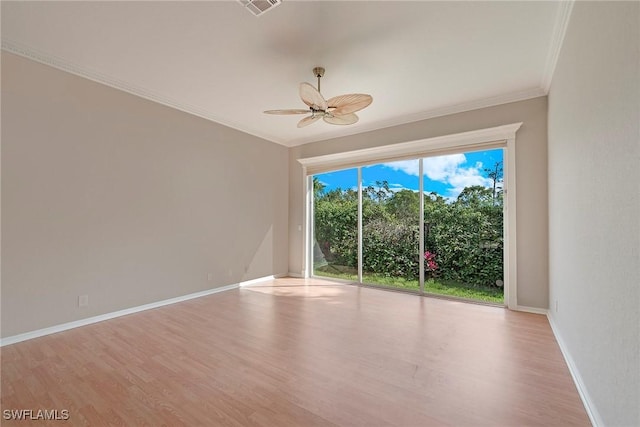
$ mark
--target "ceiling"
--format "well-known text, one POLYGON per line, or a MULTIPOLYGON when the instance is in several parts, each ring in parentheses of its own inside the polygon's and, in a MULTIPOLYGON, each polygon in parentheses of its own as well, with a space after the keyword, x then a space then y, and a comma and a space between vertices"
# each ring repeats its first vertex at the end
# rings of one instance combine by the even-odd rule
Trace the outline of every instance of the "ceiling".
POLYGON ((547 92, 568 17, 567 2, 470 1, 466 2, 394 1, 285 1, 258 18, 236 1, 40 2, 2 2, 2 45, 4 49, 286 146, 292 146, 371 130, 441 115, 543 95, 547 92), (368 93, 374 97, 372 105, 358 113, 361 121, 351 126, 334 126, 321 121, 300 130, 296 125, 301 116, 274 116, 261 113, 264 109, 305 108, 298 96, 298 83, 305 81, 316 84, 311 68, 323 65, 326 69, 321 88, 325 98, 347 93, 368 93))

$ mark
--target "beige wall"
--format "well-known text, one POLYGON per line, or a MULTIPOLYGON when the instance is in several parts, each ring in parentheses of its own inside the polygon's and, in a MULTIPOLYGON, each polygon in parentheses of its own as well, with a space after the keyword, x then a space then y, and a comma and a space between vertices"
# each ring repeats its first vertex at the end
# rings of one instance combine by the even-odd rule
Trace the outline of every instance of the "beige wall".
POLYGON ((640 64, 640 2, 575 2, 549 96, 549 207, 550 229, 550 317, 574 364, 590 403, 597 424, 603 426, 640 426, 640 64))
POLYGON ((517 283, 518 305, 546 309, 548 305, 548 261, 547 254, 548 244, 547 231, 548 227, 547 214, 547 97, 534 99, 445 116, 337 139, 308 144, 290 149, 289 164, 289 220, 289 271, 300 275, 303 270, 303 233, 297 229, 303 225, 303 194, 302 169, 297 159, 392 144, 481 129, 519 122, 524 123, 516 135, 517 209, 517 256, 517 283))
POLYGON ((2 52, 2 338, 8 336, 259 277, 287 272, 288 160, 286 148, 46 66, 2 52), (90 305, 85 308, 78 308, 78 295, 89 295, 90 305))

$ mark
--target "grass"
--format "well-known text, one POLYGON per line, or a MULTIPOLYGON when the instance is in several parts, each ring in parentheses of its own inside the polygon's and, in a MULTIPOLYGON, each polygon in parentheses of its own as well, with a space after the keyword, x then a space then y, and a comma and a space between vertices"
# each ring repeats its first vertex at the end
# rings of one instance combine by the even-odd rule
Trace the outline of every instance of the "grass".
MULTIPOLYGON (((485 286, 475 286, 457 282, 431 278, 425 281, 424 288, 425 292, 439 295, 471 299, 480 301, 500 304, 504 303, 503 291, 501 288, 485 286)), ((417 291, 419 290, 419 281, 416 279, 412 280, 399 277, 387 277, 380 274, 364 272, 363 275, 363 283, 417 291)), ((353 268, 333 265, 329 265, 314 269, 314 274, 318 276, 357 281, 357 273, 353 268)))

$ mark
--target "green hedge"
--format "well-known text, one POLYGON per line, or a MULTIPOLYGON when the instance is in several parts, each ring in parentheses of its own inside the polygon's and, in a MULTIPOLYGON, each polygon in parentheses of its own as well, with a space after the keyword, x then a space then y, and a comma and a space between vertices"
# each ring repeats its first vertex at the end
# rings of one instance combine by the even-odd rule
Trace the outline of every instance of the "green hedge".
MULTIPOLYGON (((479 286, 496 286, 496 280, 503 280, 503 210, 501 197, 494 197, 492 190, 481 187, 467 187, 455 201, 449 201, 435 194, 425 195, 425 250, 435 254, 436 271, 426 271, 428 277, 433 276, 479 286)), ((419 227, 416 215, 419 210, 419 193, 408 190, 392 193, 382 185, 377 189, 368 188, 363 197, 363 270, 391 277, 417 278, 419 274, 419 227)), ((357 268, 357 194, 351 190, 334 190, 326 193, 321 191, 315 192, 314 214, 315 218, 314 238, 327 263, 357 268)))

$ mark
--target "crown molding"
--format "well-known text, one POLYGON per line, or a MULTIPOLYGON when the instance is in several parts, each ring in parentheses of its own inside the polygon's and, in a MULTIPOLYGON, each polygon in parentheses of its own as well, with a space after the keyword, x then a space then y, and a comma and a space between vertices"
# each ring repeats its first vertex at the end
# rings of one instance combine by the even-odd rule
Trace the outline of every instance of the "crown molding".
POLYGON ((547 91, 540 87, 531 88, 521 91, 508 93, 458 104, 446 106, 413 114, 400 116, 385 120, 363 124, 345 129, 338 133, 325 132, 320 134, 287 140, 275 137, 237 123, 233 123, 215 116, 201 108, 172 99, 144 88, 104 74, 92 69, 75 64, 61 58, 42 52, 20 43, 4 38, 1 44, 2 50, 101 84, 105 85, 142 98, 219 124, 236 130, 286 147, 293 147, 315 142, 344 137, 356 134, 402 125, 438 117, 525 100, 546 95, 547 91))
POLYGON ((1 43, 1 49, 8 52, 69 73, 113 88, 186 113, 196 116, 271 142, 284 145, 281 141, 271 135, 267 135, 256 130, 247 128, 238 124, 223 120, 196 106, 171 99, 165 96, 99 72, 70 62, 61 58, 42 52, 20 43, 4 38, 1 43))
POLYGON ((553 76, 557 63, 569 22, 574 3, 574 0, 566 0, 558 3, 558 9, 552 35, 551 43, 549 48, 544 71, 540 86, 544 90, 545 96, 549 92, 553 76))

